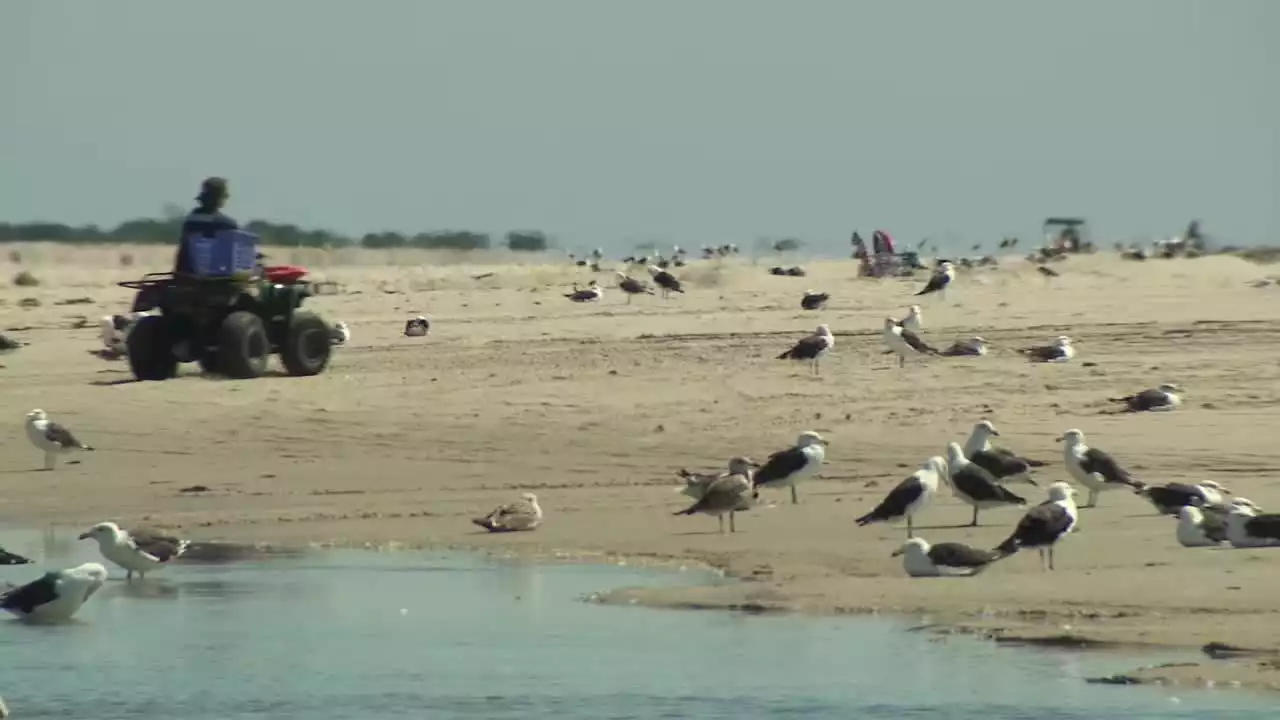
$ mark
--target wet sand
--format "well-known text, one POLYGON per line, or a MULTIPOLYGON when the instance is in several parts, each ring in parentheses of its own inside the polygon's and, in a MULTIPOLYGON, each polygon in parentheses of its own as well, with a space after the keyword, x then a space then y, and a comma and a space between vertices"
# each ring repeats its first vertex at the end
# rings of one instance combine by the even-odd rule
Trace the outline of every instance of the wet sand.
MULTIPOLYGON (((1003 445, 1052 464, 1036 475, 1042 484, 1066 478, 1056 437, 1074 426, 1148 482, 1216 480, 1269 509, 1280 507, 1272 453, 1280 391, 1275 288, 1249 285, 1274 271, 1233 257, 1128 263, 1109 255, 1069 258, 1049 283, 1022 259, 962 274, 946 302, 924 297, 925 337, 938 346, 977 332, 998 346, 987 359, 936 359, 900 370, 881 351, 880 320, 904 312, 920 282, 858 280, 853 262, 806 263, 809 278, 774 277, 747 261, 696 262, 679 272, 691 290, 669 301, 644 296, 629 305, 611 288, 600 304, 574 305, 560 296, 586 269, 545 265, 497 265, 427 254, 272 252, 275 261, 299 261, 343 289, 309 302, 329 319, 347 321, 354 337, 320 378, 224 381, 189 374, 168 383, 131 383, 124 363, 97 359, 97 316, 126 310, 130 294, 112 284, 170 261, 169 249, 133 249, 135 267, 119 268, 119 249, 26 246, 22 267, 0 262, 0 328, 32 345, 0 357, 0 392, 11 419, 0 453, 0 520, 81 525, 106 519, 176 528, 195 538, 480 548, 488 551, 711 564, 747 581, 719 587, 622 590, 605 599, 664 606, 922 614, 934 623, 1007 637, 1195 647, 1211 642, 1280 650, 1279 550, 1183 549, 1174 540, 1174 523, 1125 490, 1107 493, 1057 554, 1057 572, 1042 573, 1035 552, 1019 553, 972 580, 910 580, 890 553, 906 535, 903 527, 853 525, 895 483, 985 416, 1001 427, 1003 445), (771 505, 740 514, 737 534, 720 536, 711 517, 672 517, 686 499, 675 493, 677 468, 711 470, 736 453, 762 460, 809 428, 831 441, 823 478, 802 486, 797 507, 783 491, 764 492, 771 505), (23 436, 21 414, 40 406, 100 449, 48 474, 23 436), (536 492, 549 518, 533 533, 486 535, 468 521, 525 490, 536 492), (1106 399, 1166 381, 1187 387, 1186 407, 1172 414, 1108 415, 1106 399), (838 341, 819 378, 773 357, 823 321, 838 341), (1077 340, 1078 361, 1062 366, 1030 365, 1011 349, 1061 335, 1077 340), (403 321, 421 312, 433 320, 429 338, 402 338, 403 321), (834 300, 822 313, 798 309, 805 288, 830 292, 834 300), (21 268, 42 279, 37 288, 14 287, 7 281, 21 268), (18 309, 22 298, 39 298, 40 308, 18 309), (81 314, 93 324, 72 330, 81 314)), ((968 528, 969 510, 945 493, 917 524, 926 539, 991 546, 1003 539, 1021 514, 1017 509, 984 511, 980 528, 968 528)), ((1147 671, 1173 679, 1231 681, 1280 688, 1280 669, 1264 658, 1147 671)), ((1012 489, 1037 502, 1044 491, 1018 484, 1012 489)))

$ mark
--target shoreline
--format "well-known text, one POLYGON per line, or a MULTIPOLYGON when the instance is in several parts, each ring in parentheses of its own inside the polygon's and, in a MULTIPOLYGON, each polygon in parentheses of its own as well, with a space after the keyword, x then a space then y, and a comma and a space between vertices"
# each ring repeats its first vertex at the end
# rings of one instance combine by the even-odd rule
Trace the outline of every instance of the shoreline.
MULTIPOLYGON (((98 449, 47 473, 14 419, 0 448, 0 511, 27 524, 118 522, 124 527, 165 526, 194 539, 251 537, 277 544, 307 545, 342 538, 352 547, 410 538, 403 546, 645 565, 710 567, 742 582, 673 592, 616 589, 609 598, 653 605, 828 614, 882 612, 1025 642, 1072 638, 1145 647, 1196 648, 1212 643, 1280 649, 1280 580, 1274 550, 1188 549, 1176 544, 1174 522, 1128 491, 1107 492, 1057 553, 1058 570, 1042 573, 1034 553, 1018 553, 973 579, 911 580, 890 553, 904 541, 903 527, 853 524, 896 483, 986 417, 1000 427, 1000 444, 1049 464, 1035 474, 1040 487, 1010 486, 1031 505, 1065 472, 1055 436, 1078 427, 1146 483, 1217 481, 1266 508, 1280 507, 1280 487, 1270 483, 1280 371, 1273 358, 1280 328, 1267 299, 1275 288, 1252 286, 1265 269, 1230 256, 1127 264, 1100 254, 1067 258, 1051 285, 1023 260, 960 273, 955 297, 915 299, 911 282, 858 280, 849 261, 808 261, 804 278, 774 277, 758 266, 733 261, 692 264, 679 273, 690 292, 676 299, 626 299, 611 291, 597 304, 568 303, 561 291, 594 275, 574 266, 492 266, 480 281, 465 266, 389 267, 372 263, 322 269, 343 290, 307 300, 325 319, 346 321, 354 334, 322 376, 228 381, 185 374, 167 382, 131 383, 125 365, 91 355, 101 344, 94 318, 126 308, 131 294, 113 284, 135 272, 84 263, 31 265, 39 288, 0 287, 23 347, 2 357, 0 376, 12 409, 43 408, 98 449), (821 478, 803 484, 797 506, 783 493, 765 492, 766 505, 738 515, 738 533, 718 535, 713 518, 672 516, 688 500, 675 492, 679 467, 706 472, 737 454, 762 460, 806 430, 817 430, 831 442, 821 478), (900 368, 882 355, 875 329, 910 302, 922 302, 925 338, 939 345, 980 333, 993 347, 984 358, 932 358, 900 368), (487 535, 467 521, 525 492, 537 492, 548 518, 534 533, 487 535), (1166 380, 1189 388, 1184 405, 1175 413, 1112 415, 1108 400, 1166 380), (775 356, 818 323, 830 324, 838 343, 817 378, 775 356), (1079 362, 1043 367, 1012 351, 1064 334, 1078 341, 1079 362), (827 310, 802 312, 797 301, 808 287, 832 294, 827 310), (433 330, 425 339, 402 336, 404 318, 429 314, 433 330)), ((1023 511, 1013 507, 983 511, 980 526, 970 527, 970 510, 944 490, 915 522, 925 540, 992 548, 1007 536, 1023 511)), ((1280 669, 1259 658, 1160 671, 1168 675, 1205 675, 1275 688, 1280 669)))
MULTIPOLYGON (((1144 664, 1119 673, 1083 678, 1087 684, 1168 686, 1198 689, 1226 688, 1267 693, 1280 692, 1280 650, 1246 648, 1216 641, 1202 645, 1169 639, 1138 638, 1133 632, 1106 626, 1106 619, 1124 614, 1066 612, 963 610, 926 605, 857 605, 818 602, 770 582, 733 574, 733 569, 694 555, 628 554, 604 550, 554 548, 546 549, 502 542, 504 537, 537 535, 533 532, 509 534, 476 533, 477 537, 495 538, 492 543, 350 539, 300 539, 292 531, 274 537, 292 537, 291 541, 270 540, 271 532, 251 541, 216 534, 193 541, 193 555, 183 557, 182 564, 234 562, 313 551, 350 550, 365 552, 454 552, 474 555, 495 562, 522 560, 542 564, 623 565, 670 572, 703 571, 729 581, 724 583, 617 587, 601 590, 578 599, 582 602, 678 611, 827 616, 873 616, 904 621, 904 632, 925 632, 941 636, 962 635, 989 641, 1005 647, 1051 650, 1085 654, 1171 654, 1200 653, 1201 659, 1144 664)), ((916 583, 974 582, 971 578, 908 579, 916 583)), ((160 521, 155 527, 173 527, 160 521)))

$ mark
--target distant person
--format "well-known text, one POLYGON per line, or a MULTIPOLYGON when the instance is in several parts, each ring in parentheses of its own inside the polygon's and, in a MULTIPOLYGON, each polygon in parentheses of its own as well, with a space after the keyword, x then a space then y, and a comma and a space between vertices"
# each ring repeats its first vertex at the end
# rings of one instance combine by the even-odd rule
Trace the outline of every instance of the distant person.
POLYGON ((209 177, 202 182, 200 191, 196 198, 197 206, 184 218, 174 270, 174 274, 191 274, 193 271, 187 239, 193 236, 212 237, 222 231, 239 229, 238 223, 221 211, 229 198, 227 181, 220 177, 209 177))

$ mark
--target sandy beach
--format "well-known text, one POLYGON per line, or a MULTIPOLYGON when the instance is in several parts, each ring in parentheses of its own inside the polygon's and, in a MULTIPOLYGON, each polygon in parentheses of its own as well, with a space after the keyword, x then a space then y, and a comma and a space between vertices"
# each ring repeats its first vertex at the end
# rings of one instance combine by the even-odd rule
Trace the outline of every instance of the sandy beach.
MULTIPOLYGON (((1275 288, 1250 286, 1273 270, 1231 256, 1124 263, 1111 254, 1070 257, 1050 283, 1019 257, 960 275, 946 301, 924 297, 924 336, 938 346, 977 333, 996 345, 988 358, 939 358, 900 370, 883 352, 879 331, 885 314, 902 315, 920 281, 858 280, 853 261, 807 262, 808 278, 772 277, 748 260, 696 261, 678 272, 691 289, 670 301, 645 296, 631 303, 609 288, 600 304, 572 304, 562 297, 574 280, 613 279, 567 265, 508 264, 441 255, 268 250, 274 261, 303 263, 342 290, 308 302, 328 319, 347 321, 354 336, 322 377, 229 381, 203 378, 191 366, 174 382, 131 383, 125 362, 98 359, 98 316, 126 310, 131 294, 114 283, 168 265, 171 248, 132 248, 133 268, 120 267, 121 249, 26 245, 21 266, 0 259, 0 330, 32 345, 0 357, 0 395, 9 420, 0 447, 0 522, 80 526, 106 519, 178 529, 192 538, 298 543, 370 543, 709 564, 746 581, 714 588, 621 590, 605 599, 663 606, 924 614, 930 622, 1013 638, 1071 637, 1105 643, 1190 647, 1216 642, 1280 652, 1278 550, 1185 549, 1174 540, 1174 522, 1128 491, 1106 493, 1057 552, 1057 572, 1042 572, 1035 552, 1019 553, 972 580, 910 580, 891 553, 905 536, 903 527, 853 525, 892 485, 986 417, 998 424, 1004 446, 1051 463, 1036 475, 1042 485, 1067 478, 1056 436, 1075 427, 1149 483, 1214 480, 1270 510, 1280 506, 1273 451, 1280 390, 1275 288), (783 491, 764 492, 771 504, 739 515, 737 535, 719 535, 714 518, 671 516, 687 499, 675 493, 677 469, 717 470, 731 454, 763 459, 810 428, 831 440, 823 477, 801 487, 797 507, 783 491), (40 406, 99 449, 47 474, 22 433, 22 414, 40 406), (524 491, 537 492, 548 518, 537 532, 486 535, 468 521, 524 491), (1109 415, 1107 399, 1165 381, 1186 387, 1186 406, 1173 414, 1109 415), (818 379, 774 357, 821 322, 831 325, 837 344, 818 379), (1034 366, 1011 350, 1062 334, 1076 340, 1076 363, 1034 366), (832 293, 828 310, 802 312, 798 300, 807 287, 832 293), (433 321, 430 337, 402 338, 404 321, 421 312, 433 321), (39 277, 39 287, 15 287, 8 281, 21 269, 39 277), (39 308, 19 308, 23 298, 38 298, 39 308)), ((987 510, 978 528, 966 528, 970 510, 945 492, 916 525, 923 538, 991 547, 1007 536, 1021 510, 987 510)), ((1280 689, 1280 661, 1273 655, 1143 671, 1143 677, 1227 681, 1280 689)), ((1044 490, 1017 484, 1012 489, 1037 502, 1044 490)))

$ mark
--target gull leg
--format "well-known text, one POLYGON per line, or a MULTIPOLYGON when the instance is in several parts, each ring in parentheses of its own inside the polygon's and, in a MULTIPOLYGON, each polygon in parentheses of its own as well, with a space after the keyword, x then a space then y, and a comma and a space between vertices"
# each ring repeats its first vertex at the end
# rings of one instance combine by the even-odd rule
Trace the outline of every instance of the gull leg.
POLYGON ((1099 491, 1094 489, 1090 489, 1088 502, 1085 507, 1091 508, 1096 507, 1099 491))
POLYGON ((725 531, 724 522, 724 518, 723 514, 718 516, 719 528, 719 533, 724 535, 725 531))
POLYGON ((1039 553, 1042 569, 1043 572, 1046 568, 1046 554, 1044 548, 1040 548, 1038 551, 1039 553))
POLYGON ((913 520, 911 515, 907 515, 907 538, 909 539, 913 538, 913 520))
POLYGON ((56 464, 56 455, 51 451, 45 451, 44 465, 44 469, 50 471, 54 469, 56 464))
POLYGON ((798 499, 796 487, 793 483, 790 487, 791 498, 792 500, 792 504, 798 504, 798 499))
POLYGON ((900 368, 904 368, 906 363, 905 362, 905 356, 900 354, 899 357, 899 366, 900 368))
POLYGON ((736 533, 735 518, 735 514, 732 510, 729 514, 729 529, 730 533, 736 533))
POLYGON ((1049 570, 1052 571, 1054 570, 1054 549, 1051 545, 1047 550, 1048 564, 1049 570))
POLYGON ((978 514, 979 510, 976 504, 973 508, 972 520, 969 527, 976 527, 978 524, 978 514))

